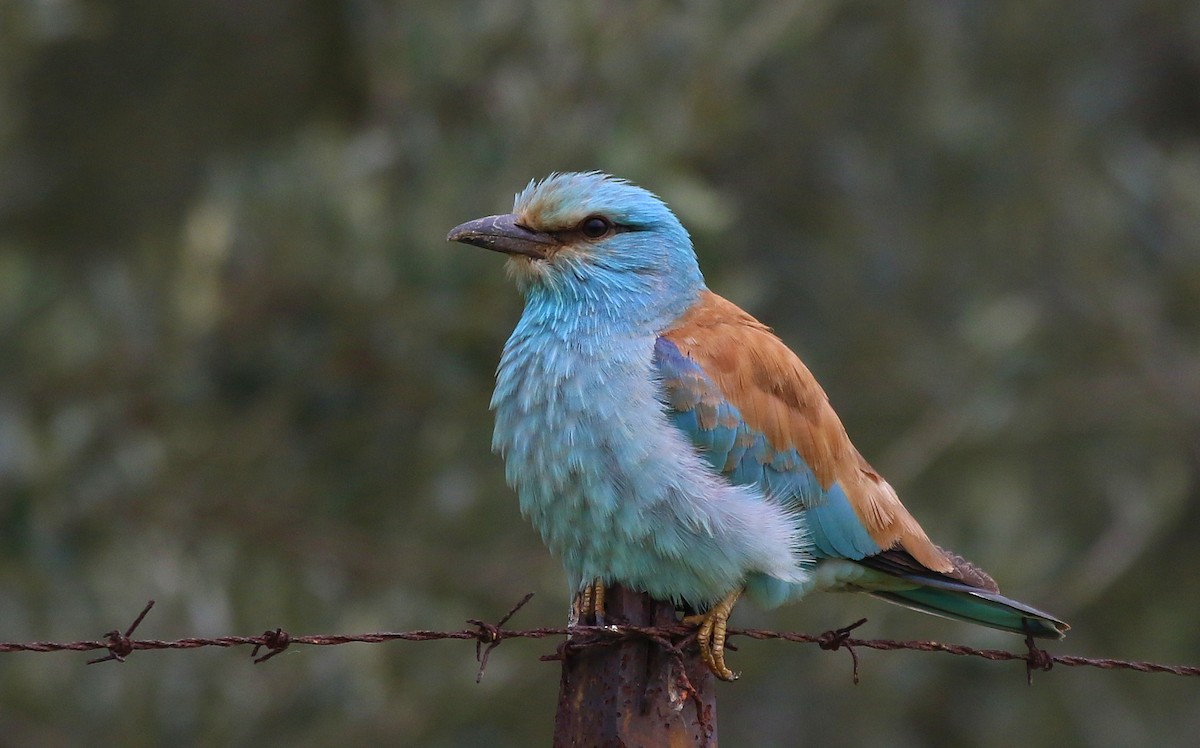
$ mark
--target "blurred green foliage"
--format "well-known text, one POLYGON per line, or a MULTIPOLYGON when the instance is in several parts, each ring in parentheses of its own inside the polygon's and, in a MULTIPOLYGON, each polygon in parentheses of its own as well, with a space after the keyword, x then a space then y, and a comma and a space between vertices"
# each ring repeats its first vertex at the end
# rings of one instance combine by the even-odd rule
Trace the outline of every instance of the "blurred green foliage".
MULTIPOLYGON (((692 230, 710 285, 771 323, 820 376, 861 450, 888 476, 933 537, 991 570, 1008 593, 1066 617, 1076 628, 1057 652, 1196 663, 1200 652, 1200 184, 1200 7, 1190 2, 712 2, 641 3, 133 0, 18 0, 0 6, 0 640, 88 638, 127 622, 151 596, 160 602, 138 633, 149 637, 459 627, 467 616, 495 618, 527 589, 539 593, 515 624, 558 625, 568 602, 558 567, 520 516, 489 446, 491 373, 520 306, 494 255, 442 241, 449 226, 508 207, 511 193, 551 170, 602 168, 659 192, 692 230)), ((0 662, 0 742, 10 745, 531 745, 548 743, 558 676, 542 642, 508 642, 476 686, 471 646, 452 642, 293 651, 253 668, 245 652, 155 653, 85 669, 82 655, 5 655, 0 662)), ((1026 686, 1019 667, 912 654, 863 653, 863 685, 852 687, 845 657, 778 643, 743 642, 735 663, 745 678, 721 689, 720 732, 729 745, 1185 745, 1200 727, 1196 685, 1165 676, 1060 669, 1026 686)), ((775 612, 739 608, 738 623, 819 631, 870 616, 864 635, 1019 647, 1012 637, 910 613, 863 597, 826 595, 775 612)))

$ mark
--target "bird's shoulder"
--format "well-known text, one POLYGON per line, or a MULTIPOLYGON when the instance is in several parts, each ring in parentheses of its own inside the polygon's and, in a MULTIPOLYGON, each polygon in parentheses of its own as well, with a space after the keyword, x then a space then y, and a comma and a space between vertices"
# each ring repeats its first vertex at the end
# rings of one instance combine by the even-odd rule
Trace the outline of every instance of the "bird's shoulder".
POLYGON ((733 303, 706 289, 692 306, 661 336, 698 367, 720 395, 737 409, 747 427, 764 435, 773 451, 796 450, 825 490, 839 483, 864 528, 882 549, 901 547, 926 568, 944 572, 954 567, 941 550, 932 543, 899 499, 892 487, 877 473, 853 445, 820 384, 799 357, 765 325, 733 303))
POLYGON ((849 445, 845 433, 823 390, 803 362, 765 325, 733 303, 706 289, 694 304, 662 336, 696 364, 741 413, 749 426, 764 434, 775 449, 809 446, 816 448, 804 450, 812 468, 820 478, 840 455, 825 450, 849 445))

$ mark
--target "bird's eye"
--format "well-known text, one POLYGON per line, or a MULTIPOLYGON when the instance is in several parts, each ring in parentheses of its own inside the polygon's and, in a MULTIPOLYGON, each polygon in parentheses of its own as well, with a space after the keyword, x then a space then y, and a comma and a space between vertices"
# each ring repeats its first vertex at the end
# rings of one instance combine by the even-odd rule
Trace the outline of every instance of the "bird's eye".
POLYGON ((579 226, 579 229, 584 236, 594 239, 602 237, 609 232, 612 227, 611 221, 601 216, 590 216, 582 221, 579 226))

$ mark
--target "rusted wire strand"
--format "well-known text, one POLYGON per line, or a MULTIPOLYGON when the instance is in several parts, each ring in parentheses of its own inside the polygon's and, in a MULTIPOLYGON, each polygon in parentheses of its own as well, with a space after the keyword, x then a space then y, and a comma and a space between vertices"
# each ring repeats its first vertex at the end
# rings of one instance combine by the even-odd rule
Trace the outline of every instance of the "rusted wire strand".
MULTIPOLYGON (((662 626, 639 626, 619 625, 509 629, 502 627, 533 595, 525 595, 496 625, 470 618, 471 628, 454 631, 414 630, 410 631, 320 635, 292 635, 278 627, 257 636, 192 637, 170 640, 129 638, 154 605, 151 600, 125 632, 109 631, 103 639, 66 642, 0 642, 0 653, 108 650, 108 655, 88 662, 122 661, 134 651, 251 646, 255 663, 262 663, 291 646, 333 646, 355 643, 375 644, 394 641, 475 640, 481 678, 491 651, 506 639, 540 639, 570 636, 556 652, 541 659, 562 659, 583 648, 610 645, 636 638, 656 642, 669 654, 677 652, 687 638, 695 633, 694 627, 681 624, 662 626), (259 657, 257 652, 265 647, 267 654, 259 657)), ((827 650, 847 649, 853 658, 855 683, 858 683, 858 658, 854 650, 859 647, 887 651, 906 650, 976 657, 992 661, 1024 661, 1029 676, 1035 670, 1048 670, 1055 665, 1166 674, 1194 677, 1200 676, 1200 667, 1114 659, 1052 654, 1033 645, 1032 639, 1026 639, 1027 652, 975 648, 964 645, 918 640, 861 639, 849 636, 850 631, 865 623, 865 619, 847 627, 819 634, 751 629, 729 629, 728 636, 816 644, 827 650)))

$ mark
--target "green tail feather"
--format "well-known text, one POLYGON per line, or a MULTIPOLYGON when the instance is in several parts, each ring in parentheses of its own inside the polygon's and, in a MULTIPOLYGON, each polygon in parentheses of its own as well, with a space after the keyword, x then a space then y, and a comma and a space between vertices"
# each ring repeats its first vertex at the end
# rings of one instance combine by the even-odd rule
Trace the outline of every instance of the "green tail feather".
MULTIPOLYGON (((939 580, 937 586, 924 586, 907 590, 883 590, 870 592, 873 596, 926 613, 986 626, 1023 635, 1031 635, 1038 638, 1062 639, 1069 628, 1067 624, 1044 612, 998 594, 939 580)), ((927 581, 909 577, 913 581, 927 581)))

